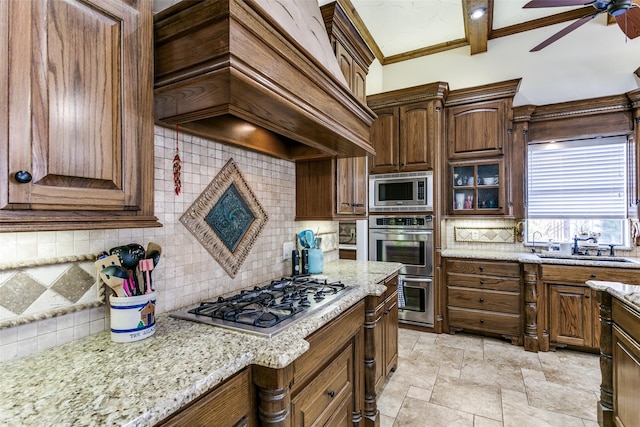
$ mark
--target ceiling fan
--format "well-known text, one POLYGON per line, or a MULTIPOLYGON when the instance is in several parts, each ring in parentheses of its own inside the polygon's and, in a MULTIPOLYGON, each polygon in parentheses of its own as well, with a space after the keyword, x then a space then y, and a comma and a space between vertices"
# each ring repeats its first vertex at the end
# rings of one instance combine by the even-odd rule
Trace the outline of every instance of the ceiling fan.
POLYGON ((597 10, 579 19, 544 41, 532 49, 531 53, 540 50, 588 22, 601 13, 606 13, 614 17, 618 25, 628 38, 633 39, 640 36, 640 6, 632 0, 596 0, 592 1, 584 0, 532 0, 525 4, 522 8, 539 8, 569 6, 586 6, 591 5, 597 10))

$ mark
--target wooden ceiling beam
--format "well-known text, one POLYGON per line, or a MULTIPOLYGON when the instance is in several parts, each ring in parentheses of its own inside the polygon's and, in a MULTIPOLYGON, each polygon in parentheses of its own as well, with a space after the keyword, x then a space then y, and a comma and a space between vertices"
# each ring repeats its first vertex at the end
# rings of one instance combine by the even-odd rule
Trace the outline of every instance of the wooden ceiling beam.
POLYGON ((493 30, 489 33, 489 39, 493 39, 501 37, 508 36, 535 29, 578 19, 595 12, 594 8, 590 6, 585 7, 533 20, 493 30))
POLYGON ((493 0, 462 0, 464 25, 465 31, 465 39, 469 42, 471 55, 479 53, 483 53, 487 51, 488 38, 492 26, 493 8, 493 0), (471 19, 471 14, 478 9, 484 10, 484 14, 480 17, 476 19, 471 19))

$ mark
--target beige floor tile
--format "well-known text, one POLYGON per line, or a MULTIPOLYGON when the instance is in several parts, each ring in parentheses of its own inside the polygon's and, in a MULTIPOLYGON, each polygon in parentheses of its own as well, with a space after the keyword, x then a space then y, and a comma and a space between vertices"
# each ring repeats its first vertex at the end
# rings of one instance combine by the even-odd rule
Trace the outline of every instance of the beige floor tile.
POLYGON ((440 367, 439 372, 438 370, 438 375, 442 375, 456 378, 460 378, 461 373, 460 369, 451 368, 447 367, 440 367))
POLYGON ((601 375, 599 365, 599 356, 595 354, 582 354, 577 352, 565 350, 558 350, 557 352, 539 353, 539 356, 545 376, 548 381, 563 385, 570 384, 575 387, 591 391, 599 392, 599 387, 601 380, 601 375))
POLYGON ((434 386, 431 398, 431 402, 435 404, 500 421, 502 420, 502 407, 499 387, 485 385, 470 381, 443 376, 439 376, 434 386))
POLYGON ((593 391, 587 391, 576 387, 570 382, 563 385, 537 378, 533 375, 529 375, 523 369, 523 376, 529 405, 534 407, 590 420, 597 420, 596 406, 597 402, 597 398, 593 391))
MULTIPOLYGON (((413 349, 418 340, 423 333, 407 329, 400 328, 399 332, 398 341, 398 352, 400 357, 408 357, 413 349)), ((431 338, 435 341, 435 337, 431 338)))
POLYGON ((500 421, 498 421, 486 418, 476 415, 474 415, 474 427, 503 427, 503 423, 500 421))
POLYGON ((584 420, 583 418, 584 427, 599 427, 599 425, 597 421, 589 420, 584 420))
POLYGON ((542 366, 538 357, 537 353, 524 351, 523 347, 514 346, 506 342, 495 340, 485 340, 484 351, 484 360, 488 362, 501 364, 502 365, 510 365, 515 367, 539 370, 542 370, 542 366))
POLYGON ((525 387, 520 367, 509 364, 505 364, 481 360, 469 360, 465 359, 460 375, 460 379, 502 388, 510 389, 516 391, 525 392, 525 387))
POLYGON ((476 336, 467 334, 457 334, 453 335, 449 334, 438 334, 435 341, 435 344, 443 346, 456 348, 464 350, 472 350, 483 351, 484 338, 480 336, 476 336))
POLYGON ((410 385, 390 380, 383 387, 381 394, 377 401, 377 407, 381 415, 393 418, 397 416, 410 385))
POLYGON ((393 427, 473 427, 473 415, 468 413, 418 400, 407 397, 404 402, 393 427))
POLYGON ((426 389, 418 387, 410 386, 406 395, 406 397, 424 401, 429 402, 432 394, 432 389, 426 389))
POLYGON ((419 340, 411 353, 411 358, 419 359, 420 360, 456 369, 460 369, 462 365, 464 350, 450 347, 438 346, 440 345, 419 340))
POLYGON ((389 417, 384 415, 380 415, 380 427, 393 427, 394 421, 395 423, 395 418, 389 417))
POLYGON ((398 357, 398 366, 395 372, 392 373, 389 379, 389 382, 397 382, 407 385, 411 385, 427 389, 431 389, 435 383, 438 372, 440 368, 431 360, 425 361, 418 358, 402 358, 398 357))
POLYGON ((558 427, 584 427, 581 419, 567 415, 561 414, 530 406, 529 406, 526 394, 510 390, 502 390, 502 398, 504 427, 547 427, 551 426, 558 427))

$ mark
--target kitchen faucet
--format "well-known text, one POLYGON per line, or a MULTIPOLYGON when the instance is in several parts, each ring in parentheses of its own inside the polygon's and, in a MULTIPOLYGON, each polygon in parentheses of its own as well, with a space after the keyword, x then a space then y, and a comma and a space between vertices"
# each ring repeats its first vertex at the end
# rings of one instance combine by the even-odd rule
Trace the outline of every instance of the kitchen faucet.
POLYGON ((592 236, 585 238, 580 238, 576 236, 575 235, 573 239, 574 241, 574 246, 573 244, 572 254, 575 255, 580 255, 579 249, 578 246, 578 241, 590 241, 588 240, 594 241, 592 242, 596 244, 598 243, 597 238, 596 238, 592 236))
POLYGON ((539 231, 534 231, 532 238, 532 253, 536 254, 535 239, 536 233, 540 235, 540 238, 542 238, 542 233, 539 231))

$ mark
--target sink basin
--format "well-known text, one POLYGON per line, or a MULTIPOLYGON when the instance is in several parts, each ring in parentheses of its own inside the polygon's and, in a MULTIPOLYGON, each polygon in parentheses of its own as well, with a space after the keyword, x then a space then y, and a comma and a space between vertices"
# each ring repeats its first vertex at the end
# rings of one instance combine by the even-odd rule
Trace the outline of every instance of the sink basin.
POLYGON ((545 253, 539 253, 535 254, 540 258, 549 259, 559 259, 576 260, 595 261, 599 262, 620 263, 638 263, 638 261, 629 258, 603 255, 604 256, 577 255, 558 253, 549 252, 545 253))

